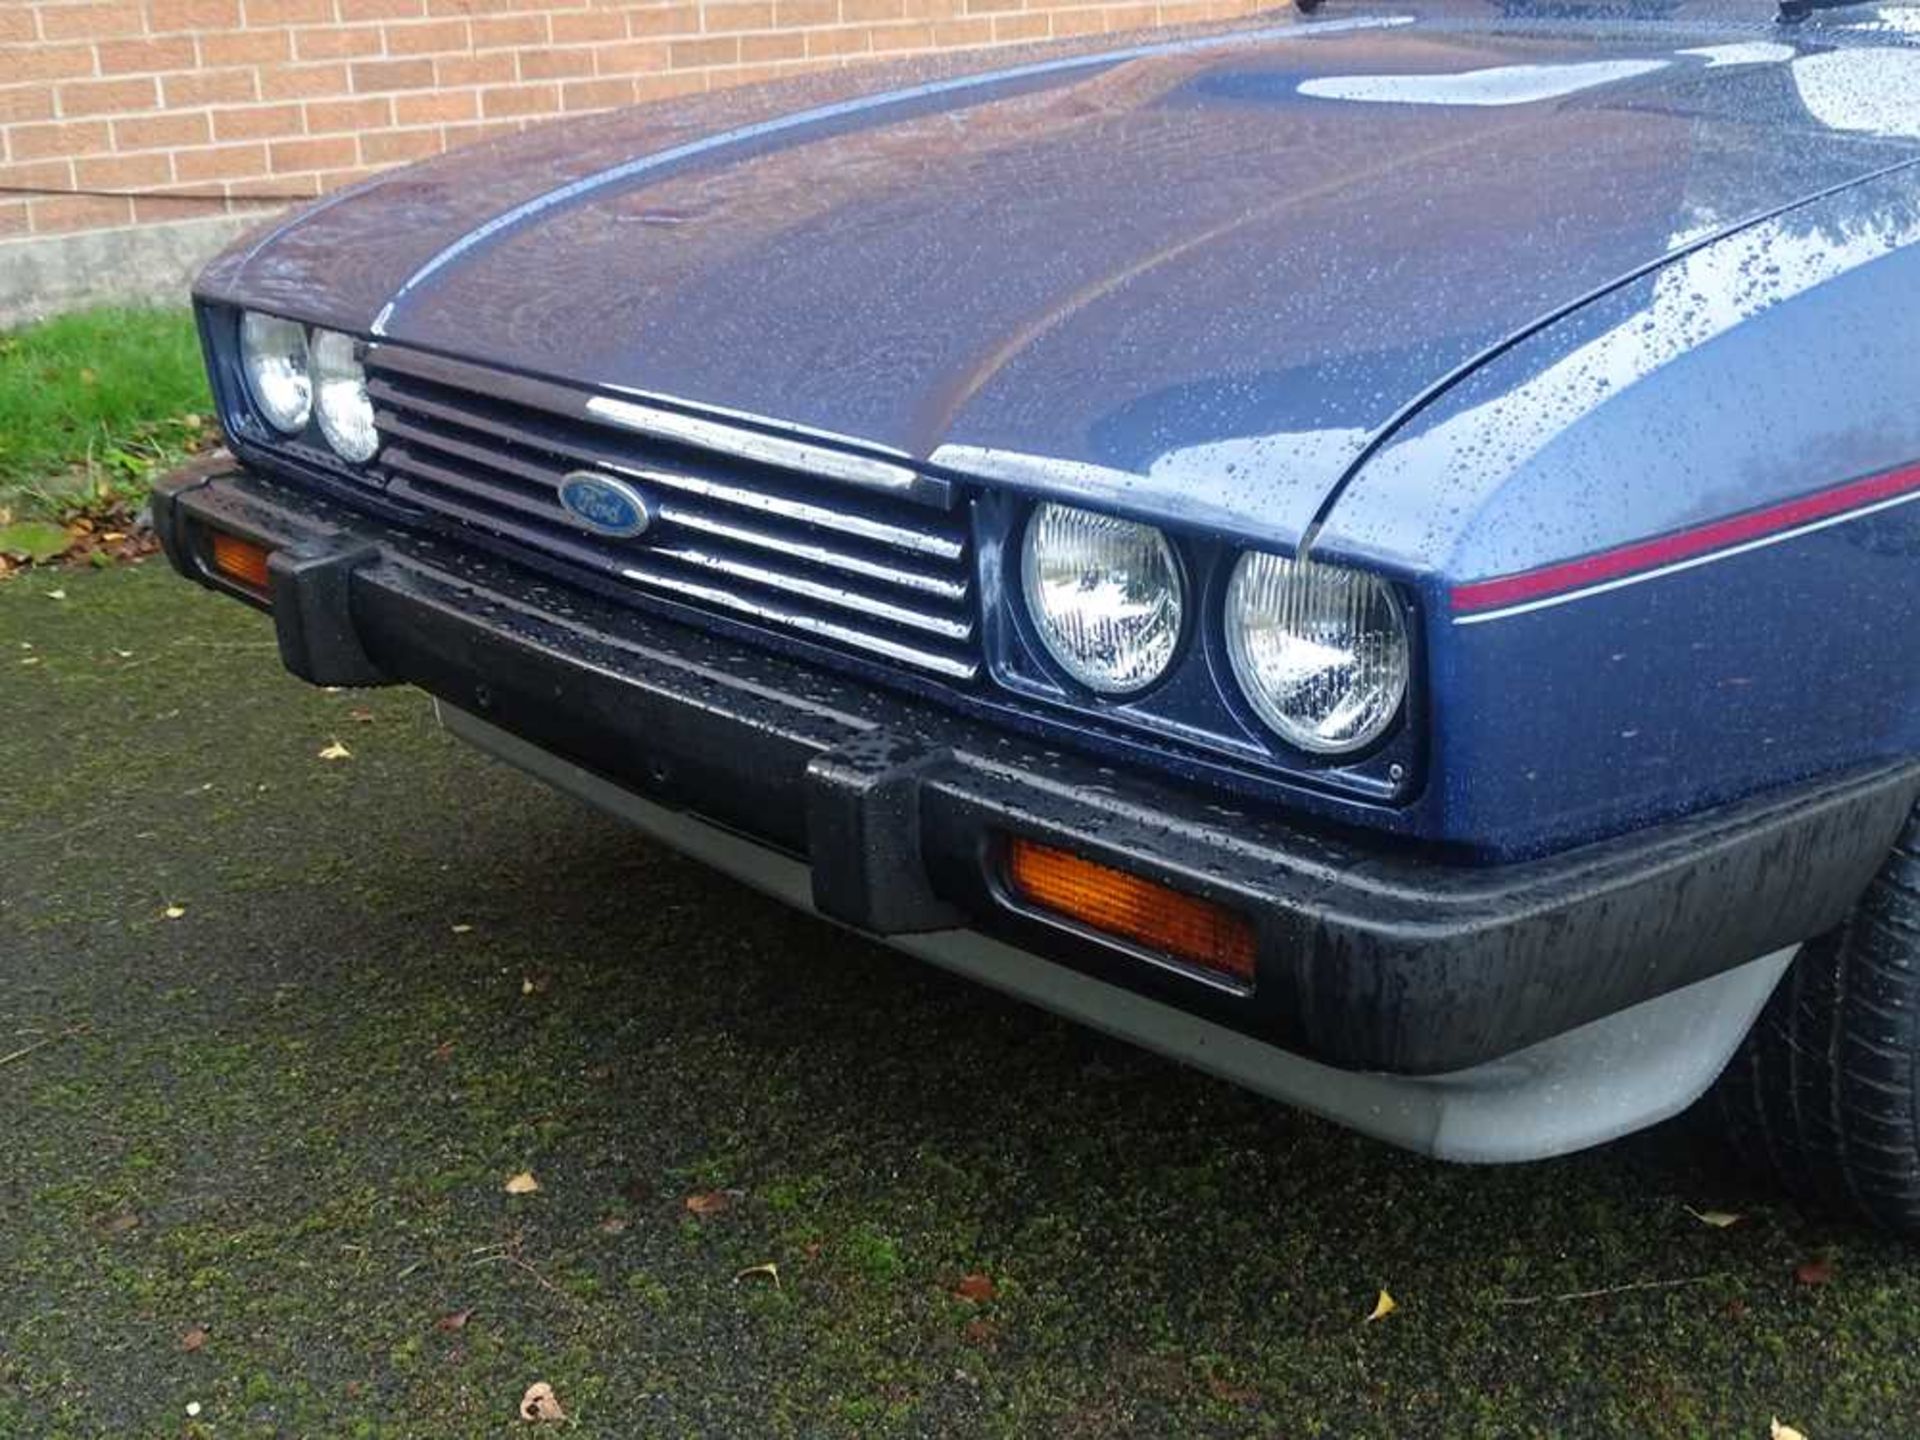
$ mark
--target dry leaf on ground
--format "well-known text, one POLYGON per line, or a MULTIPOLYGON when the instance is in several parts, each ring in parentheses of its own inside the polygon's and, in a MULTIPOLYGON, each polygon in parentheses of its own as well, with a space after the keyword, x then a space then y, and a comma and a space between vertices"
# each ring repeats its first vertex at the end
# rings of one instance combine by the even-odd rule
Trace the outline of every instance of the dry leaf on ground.
POLYGON ((1826 1285, 1833 1278, 1834 1266, 1832 1259, 1823 1257, 1806 1261, 1797 1266, 1794 1272, 1795 1281, 1804 1286, 1814 1287, 1826 1285))
POLYGON ((1769 1440, 1807 1440, 1806 1436, 1799 1430, 1789 1425, 1783 1423, 1775 1416, 1770 1422, 1769 1440))
POLYGON ((766 1262, 745 1268, 735 1274, 735 1283, 751 1278, 765 1278, 771 1280, 777 1289, 780 1285, 780 1279, 777 1264, 773 1262, 766 1262))
POLYGON ((180 1338, 179 1345, 181 1350, 187 1353, 196 1353, 204 1347, 209 1337, 209 1332, 202 1326, 196 1325, 189 1328, 180 1338))
POLYGON ((170 920, 182 918, 186 913, 185 907, 175 904, 165 906, 162 912, 163 917, 170 920))
POLYGON ((335 738, 331 743, 317 753, 317 758, 326 761, 338 761, 350 759, 352 755, 350 749, 335 738))
POLYGON ((434 1324, 435 1330, 443 1332, 455 1332, 464 1328, 474 1312, 472 1308, 466 1308, 440 1317, 434 1324))
POLYGON ((1371 1312, 1365 1317, 1367 1324, 1383 1319, 1397 1309, 1397 1303, 1387 1291, 1382 1289, 1371 1312))
POLYGON ((1745 1217, 1738 1213, 1714 1210, 1704 1211, 1696 1210, 1690 1206, 1683 1206, 1687 1214, 1702 1224, 1713 1228, 1722 1229, 1728 1228, 1741 1222, 1745 1217))
POLYGON ((522 1420, 535 1423, 564 1421, 566 1416, 551 1385, 543 1381, 535 1383, 528 1388, 521 1400, 518 1413, 522 1420))
POLYGON ((983 1273, 974 1272, 963 1276, 955 1287, 954 1294, 959 1298, 972 1302, 984 1302, 994 1299, 997 1293, 996 1288, 990 1277, 983 1273))
POLYGON ((724 1191, 710 1191, 693 1194, 686 1197, 683 1203, 686 1210, 696 1216, 704 1217, 722 1213, 730 1207, 731 1201, 724 1191))
POLYGON ((504 1184, 505 1193, 512 1195, 524 1195, 538 1192, 541 1188, 540 1184, 531 1172, 523 1171, 510 1176, 504 1184))

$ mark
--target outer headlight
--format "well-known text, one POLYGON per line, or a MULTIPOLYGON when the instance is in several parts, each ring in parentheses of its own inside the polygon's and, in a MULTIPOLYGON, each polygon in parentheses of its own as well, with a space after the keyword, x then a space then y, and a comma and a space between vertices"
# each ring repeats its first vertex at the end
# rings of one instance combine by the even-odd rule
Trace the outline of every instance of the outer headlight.
POLYGON ((297 322, 249 311, 243 315, 240 328, 242 362, 249 393, 262 416, 275 428, 286 433, 297 433, 306 427, 311 411, 312 394, 306 329, 297 322))
POLYGON ((313 339, 312 364, 316 414, 322 433, 335 452, 351 463, 362 463, 372 458, 380 447, 374 413, 355 339, 343 333, 319 329, 313 339))
POLYGON ((1311 753, 1331 755, 1357 751, 1379 738, 1391 725, 1406 694, 1410 670, 1409 647, 1402 609, 1386 584, 1360 571, 1250 552, 1238 562, 1225 597, 1225 633, 1235 676, 1256 711, 1287 743, 1311 753))
POLYGON ((1183 599, 1179 571, 1165 537, 1155 528, 1057 504, 1043 504, 1032 514, 1026 530, 1022 562, 1023 589, 1028 610, 1043 643, 1056 662, 1079 683, 1100 694, 1119 695, 1141 690, 1163 675, 1174 655, 1182 625, 1183 599))

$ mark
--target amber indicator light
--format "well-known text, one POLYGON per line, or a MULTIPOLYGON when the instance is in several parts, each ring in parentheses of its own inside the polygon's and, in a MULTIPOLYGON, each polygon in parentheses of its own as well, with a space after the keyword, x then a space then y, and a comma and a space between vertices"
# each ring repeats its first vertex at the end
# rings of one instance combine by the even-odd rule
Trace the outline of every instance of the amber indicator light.
POLYGON ((1256 946, 1253 928, 1244 916, 1220 905, 1021 837, 1008 837, 1007 876, 1015 895, 1034 906, 1067 917, 1089 928, 1248 984, 1254 979, 1256 946))
POLYGON ((212 531, 210 541, 210 565, 216 574, 265 596, 270 588, 268 565, 271 550, 255 542, 221 531, 212 531))

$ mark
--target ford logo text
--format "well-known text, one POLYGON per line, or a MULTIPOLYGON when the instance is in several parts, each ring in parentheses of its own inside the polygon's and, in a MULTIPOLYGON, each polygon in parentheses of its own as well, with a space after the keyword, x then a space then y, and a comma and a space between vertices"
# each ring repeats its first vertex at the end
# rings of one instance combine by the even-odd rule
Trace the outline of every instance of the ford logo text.
POLYGON ((648 502, 640 492, 624 481, 590 471, 573 471, 563 477, 558 492, 559 503, 578 524, 601 535, 618 538, 632 538, 646 532, 653 518, 648 502))

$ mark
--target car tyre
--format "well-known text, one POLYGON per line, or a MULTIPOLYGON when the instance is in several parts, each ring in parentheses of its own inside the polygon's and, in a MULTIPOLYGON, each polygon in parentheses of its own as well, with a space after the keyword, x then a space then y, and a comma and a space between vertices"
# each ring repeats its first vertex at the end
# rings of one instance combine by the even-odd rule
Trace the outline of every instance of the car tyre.
POLYGON ((1886 865, 1843 926, 1803 946, 1715 1088, 1715 1101, 1728 1137, 1745 1160, 1771 1170, 1789 1192, 1818 1206, 1848 1213, 1889 1230, 1920 1237, 1920 810, 1915 810, 1886 865))

